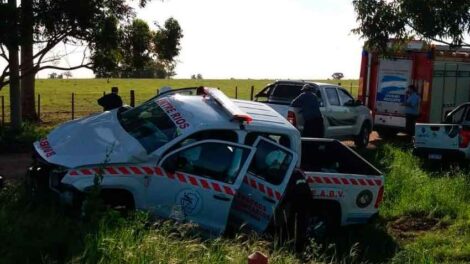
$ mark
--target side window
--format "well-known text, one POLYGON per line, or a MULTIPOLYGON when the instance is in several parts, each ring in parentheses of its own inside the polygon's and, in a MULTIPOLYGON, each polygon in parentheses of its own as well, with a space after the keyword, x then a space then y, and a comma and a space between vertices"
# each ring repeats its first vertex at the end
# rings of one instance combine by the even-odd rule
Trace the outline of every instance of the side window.
MULTIPOLYGON (((465 120, 464 121, 468 124, 470 121, 470 110, 468 110, 467 109, 465 120)), ((466 108, 468 109, 468 107, 466 108)))
POLYGON ((461 107, 451 114, 446 118, 446 123, 459 124, 463 121, 463 118, 466 111, 467 107, 461 107))
POLYGON ((164 161, 162 165, 163 169, 169 172, 181 172, 191 174, 202 177, 228 183, 234 183, 238 174, 249 154, 249 150, 244 148, 233 146, 223 143, 208 142, 202 144, 190 147, 177 152, 173 154, 164 161))
POLYGON ((341 102, 341 105, 344 106, 353 102, 354 102, 354 99, 349 93, 342 89, 337 89, 341 102))
POLYGON ((166 151, 165 155, 170 152, 177 149, 195 142, 210 139, 227 141, 237 143, 238 141, 238 136, 236 132, 232 130, 203 130, 205 131, 200 131, 190 135, 176 144, 166 151))
POLYGON ((281 145, 287 148, 290 148, 290 140, 288 136, 286 135, 272 134, 255 132, 252 132, 248 133, 245 139, 245 144, 251 146, 252 146, 258 137, 259 136, 261 136, 272 141, 281 145))
POLYGON ((331 105, 338 106, 340 105, 339 97, 338 96, 337 89, 335 88, 325 88, 325 89, 329 104, 331 105))
POLYGON ((264 98, 264 100, 270 96, 273 90, 274 84, 272 84, 266 87, 255 96, 256 101, 258 101, 259 98, 264 98))
POLYGON ((277 185, 281 184, 292 160, 292 155, 284 150, 275 145, 269 143, 265 141, 261 141, 257 146, 255 155, 250 165, 248 171, 260 178, 272 184, 277 185))

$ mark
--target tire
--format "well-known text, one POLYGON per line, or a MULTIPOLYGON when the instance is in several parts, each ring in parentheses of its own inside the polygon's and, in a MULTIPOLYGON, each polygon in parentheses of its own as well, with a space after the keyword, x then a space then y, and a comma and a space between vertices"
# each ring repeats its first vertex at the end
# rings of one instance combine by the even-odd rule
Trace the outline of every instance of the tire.
POLYGON ((362 126, 360 132, 356 137, 354 140, 356 147, 360 148, 364 148, 368 146, 371 130, 370 126, 366 121, 362 126))

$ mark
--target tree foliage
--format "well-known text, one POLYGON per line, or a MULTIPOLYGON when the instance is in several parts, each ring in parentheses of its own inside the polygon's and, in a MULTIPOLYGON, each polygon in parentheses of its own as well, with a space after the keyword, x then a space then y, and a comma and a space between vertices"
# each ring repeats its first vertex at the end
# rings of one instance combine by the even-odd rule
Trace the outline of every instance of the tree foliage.
POLYGON ((169 78, 176 74, 174 70, 176 66, 175 57, 179 56, 180 46, 180 40, 183 36, 181 28, 178 23, 174 18, 169 18, 165 23, 165 27, 161 27, 156 31, 151 30, 146 22, 139 19, 135 19, 129 24, 124 24, 120 25, 115 21, 110 21, 104 25, 100 33, 100 39, 94 47, 92 59, 93 65, 93 69, 97 77, 142 78, 169 78))
POLYGON ((353 4, 357 17, 358 27, 352 30, 367 40, 366 45, 370 48, 384 50, 389 39, 393 39, 404 40, 413 38, 434 41, 455 47, 466 46, 470 46, 465 40, 470 31, 470 1, 466 0, 353 0, 353 4))
POLYGON ((344 74, 340 72, 336 72, 332 74, 332 78, 335 80, 341 80, 344 76, 344 74))
MULTIPOLYGON (((52 49, 61 43, 81 45, 86 45, 90 50, 97 46, 97 42, 103 43, 102 27, 114 21, 120 21, 133 16, 133 10, 129 5, 129 1, 119 0, 56 0, 52 1, 48 0, 32 0, 32 18, 33 36, 32 43, 25 43, 35 46, 35 51, 32 59, 34 63, 34 67, 28 72, 21 75, 32 74, 44 69, 71 70, 84 67, 91 68, 92 63, 84 57, 80 64, 67 67, 60 67, 51 63, 60 59, 69 54, 51 54, 52 49)), ((27 37, 21 35, 23 5, 16 8, 0 3, 0 47, 0 57, 9 65, 8 53, 5 48, 12 45, 18 46, 25 45, 24 41, 28 41, 27 37), (19 35, 19 41, 11 44, 12 40, 9 36, 13 32, 19 35), (17 24, 13 21, 19 21, 17 24)), ((9 83, 8 78, 11 74, 8 65, 0 76, 0 89, 9 83)), ((142 0, 138 2, 142 7, 148 1, 142 0)))

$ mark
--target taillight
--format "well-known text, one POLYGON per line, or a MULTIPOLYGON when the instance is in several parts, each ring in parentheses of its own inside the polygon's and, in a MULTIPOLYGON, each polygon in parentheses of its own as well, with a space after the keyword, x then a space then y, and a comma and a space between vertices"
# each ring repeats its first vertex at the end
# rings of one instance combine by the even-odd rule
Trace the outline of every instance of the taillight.
POLYGON ((384 186, 381 186, 379 190, 377 195, 377 199, 374 206, 376 208, 378 208, 380 204, 381 204, 383 200, 384 190, 384 186))
POLYGON ((470 130, 467 130, 461 129, 459 133, 459 148, 467 148, 470 142, 470 130))
POLYGON ((296 116, 294 112, 292 111, 288 111, 287 119, 289 123, 290 122, 293 126, 296 126, 296 116))

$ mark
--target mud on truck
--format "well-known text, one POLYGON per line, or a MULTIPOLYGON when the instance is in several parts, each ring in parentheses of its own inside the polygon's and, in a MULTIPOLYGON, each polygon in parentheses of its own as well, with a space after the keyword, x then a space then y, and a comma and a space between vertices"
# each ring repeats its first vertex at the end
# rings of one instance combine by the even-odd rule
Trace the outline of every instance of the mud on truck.
POLYGON ((134 108, 126 107, 105 112, 65 123, 56 128, 45 138, 34 143, 35 159, 27 176, 37 189, 45 188, 53 192, 65 204, 80 205, 86 192, 92 188, 96 173, 102 174, 101 193, 104 202, 110 205, 148 211, 158 218, 183 220, 194 223, 211 234, 218 235, 230 228, 246 227, 257 232, 265 232, 286 225, 279 221, 280 215, 289 216, 283 220, 292 223, 297 220, 297 233, 303 236, 346 225, 367 223, 378 211, 378 207, 382 200, 384 179, 381 172, 349 148, 337 140, 301 138, 299 132, 283 117, 266 104, 256 102, 230 99, 217 89, 200 87, 174 90, 163 93, 134 108))

